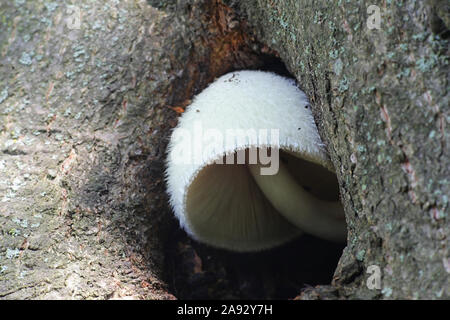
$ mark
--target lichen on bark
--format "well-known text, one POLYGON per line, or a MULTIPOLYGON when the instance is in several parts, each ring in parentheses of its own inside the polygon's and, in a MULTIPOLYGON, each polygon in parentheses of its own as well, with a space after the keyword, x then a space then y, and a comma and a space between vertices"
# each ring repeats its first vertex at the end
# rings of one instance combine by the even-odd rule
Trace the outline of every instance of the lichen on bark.
POLYGON ((434 33, 432 27, 433 7, 429 2, 413 1, 313 1, 283 1, 256 0, 247 2, 225 1, 240 11, 261 40, 279 52, 284 62, 311 99, 317 124, 336 168, 341 188, 342 200, 345 206, 349 231, 347 247, 336 272, 334 283, 336 297, 361 298, 418 298, 437 299, 449 297, 450 279, 448 243, 449 234, 448 219, 449 169, 448 136, 445 131, 449 116, 448 73, 449 41, 434 33), (382 274, 382 286, 380 290, 369 290, 366 284, 368 278, 367 269, 371 265, 379 266, 382 274), (370 29, 367 22, 370 17, 369 5, 376 5, 381 15, 380 28, 370 29))

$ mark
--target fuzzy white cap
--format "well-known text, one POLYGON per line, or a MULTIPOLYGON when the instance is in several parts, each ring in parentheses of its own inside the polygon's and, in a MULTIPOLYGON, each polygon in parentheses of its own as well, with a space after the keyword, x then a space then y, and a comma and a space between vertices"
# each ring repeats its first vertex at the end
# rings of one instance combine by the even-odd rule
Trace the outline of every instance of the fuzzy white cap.
POLYGON ((218 247, 239 251, 263 250, 286 242, 301 234, 300 230, 291 224, 270 205, 253 180, 245 165, 213 164, 218 160, 239 150, 255 147, 276 147, 328 168, 332 168, 316 128, 306 95, 296 87, 295 81, 269 72, 255 71, 238 71, 221 76, 193 99, 191 104, 182 115, 169 143, 166 177, 170 202, 182 228, 191 236, 199 241, 218 247), (243 129, 266 130, 279 129, 279 141, 267 141, 248 139, 241 141, 225 141, 219 148, 211 147, 211 140, 194 138, 200 129, 205 134, 210 128, 226 137, 228 129, 243 129), (201 150, 201 161, 195 159, 195 150, 201 150), (189 150, 194 150, 191 158, 187 157, 189 150), (185 162, 180 161, 180 155, 184 155, 185 162))

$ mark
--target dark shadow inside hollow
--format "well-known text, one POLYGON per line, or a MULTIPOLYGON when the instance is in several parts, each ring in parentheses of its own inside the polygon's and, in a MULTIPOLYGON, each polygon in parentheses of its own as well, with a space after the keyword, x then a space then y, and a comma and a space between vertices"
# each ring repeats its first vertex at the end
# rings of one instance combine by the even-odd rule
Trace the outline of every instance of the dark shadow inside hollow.
POLYGON ((335 174, 323 167, 317 164, 294 156, 285 152, 281 151, 280 154, 281 161, 285 163, 290 171, 296 179, 303 187, 306 190, 318 198, 329 201, 339 201, 339 186, 335 174))
POLYGON ((172 235, 174 242, 170 250, 167 262, 167 266, 171 273, 170 278, 167 282, 172 293, 179 299, 292 299, 299 295, 303 289, 320 284, 325 285, 330 284, 336 267, 345 245, 320 239, 306 234, 286 244, 270 250, 248 253, 239 253, 213 248, 186 238, 185 233, 180 229, 174 229, 172 235))
MULTIPOLYGON (((262 54, 258 57, 260 58, 261 64, 257 66, 253 67, 251 66, 245 69, 252 70, 257 70, 264 71, 273 72, 277 74, 288 78, 295 79, 286 67, 284 63, 283 63, 281 59, 271 54, 262 54)), ((239 69, 234 70, 234 68, 229 71, 238 71, 239 69)))

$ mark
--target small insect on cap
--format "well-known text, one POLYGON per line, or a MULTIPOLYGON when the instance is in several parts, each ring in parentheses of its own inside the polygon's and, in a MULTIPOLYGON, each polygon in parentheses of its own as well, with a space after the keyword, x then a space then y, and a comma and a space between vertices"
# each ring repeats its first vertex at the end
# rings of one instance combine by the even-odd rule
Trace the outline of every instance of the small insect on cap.
POLYGON ((345 225, 342 208, 339 202, 336 178, 318 133, 305 94, 297 88, 295 81, 269 72, 255 71, 240 71, 223 75, 195 97, 192 103, 182 115, 169 143, 166 176, 171 205, 181 225, 194 239, 213 246, 236 251, 252 251, 270 248, 289 241, 304 231, 333 240, 345 238, 345 225))

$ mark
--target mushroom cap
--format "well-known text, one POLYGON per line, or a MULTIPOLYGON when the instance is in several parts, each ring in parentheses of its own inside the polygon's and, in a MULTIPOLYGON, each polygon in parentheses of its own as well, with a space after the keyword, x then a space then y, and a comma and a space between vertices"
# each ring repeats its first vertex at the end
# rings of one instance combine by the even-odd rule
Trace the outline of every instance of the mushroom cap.
POLYGON ((328 169, 333 170, 316 128, 306 95, 296 87, 295 81, 270 72, 254 71, 239 71, 226 74, 217 79, 193 99, 192 103, 181 116, 169 142, 166 177, 170 203, 181 226, 190 236, 199 241, 216 247, 239 251, 251 251, 267 249, 284 243, 298 236, 302 232, 281 215, 265 197, 252 177, 246 164, 216 164, 227 156, 233 155, 240 150, 249 150, 264 148, 279 149, 289 154, 328 169), (238 138, 230 136, 230 129, 257 132, 267 132, 268 139, 249 135, 238 138), (278 139, 271 139, 271 129, 278 129, 278 139))

